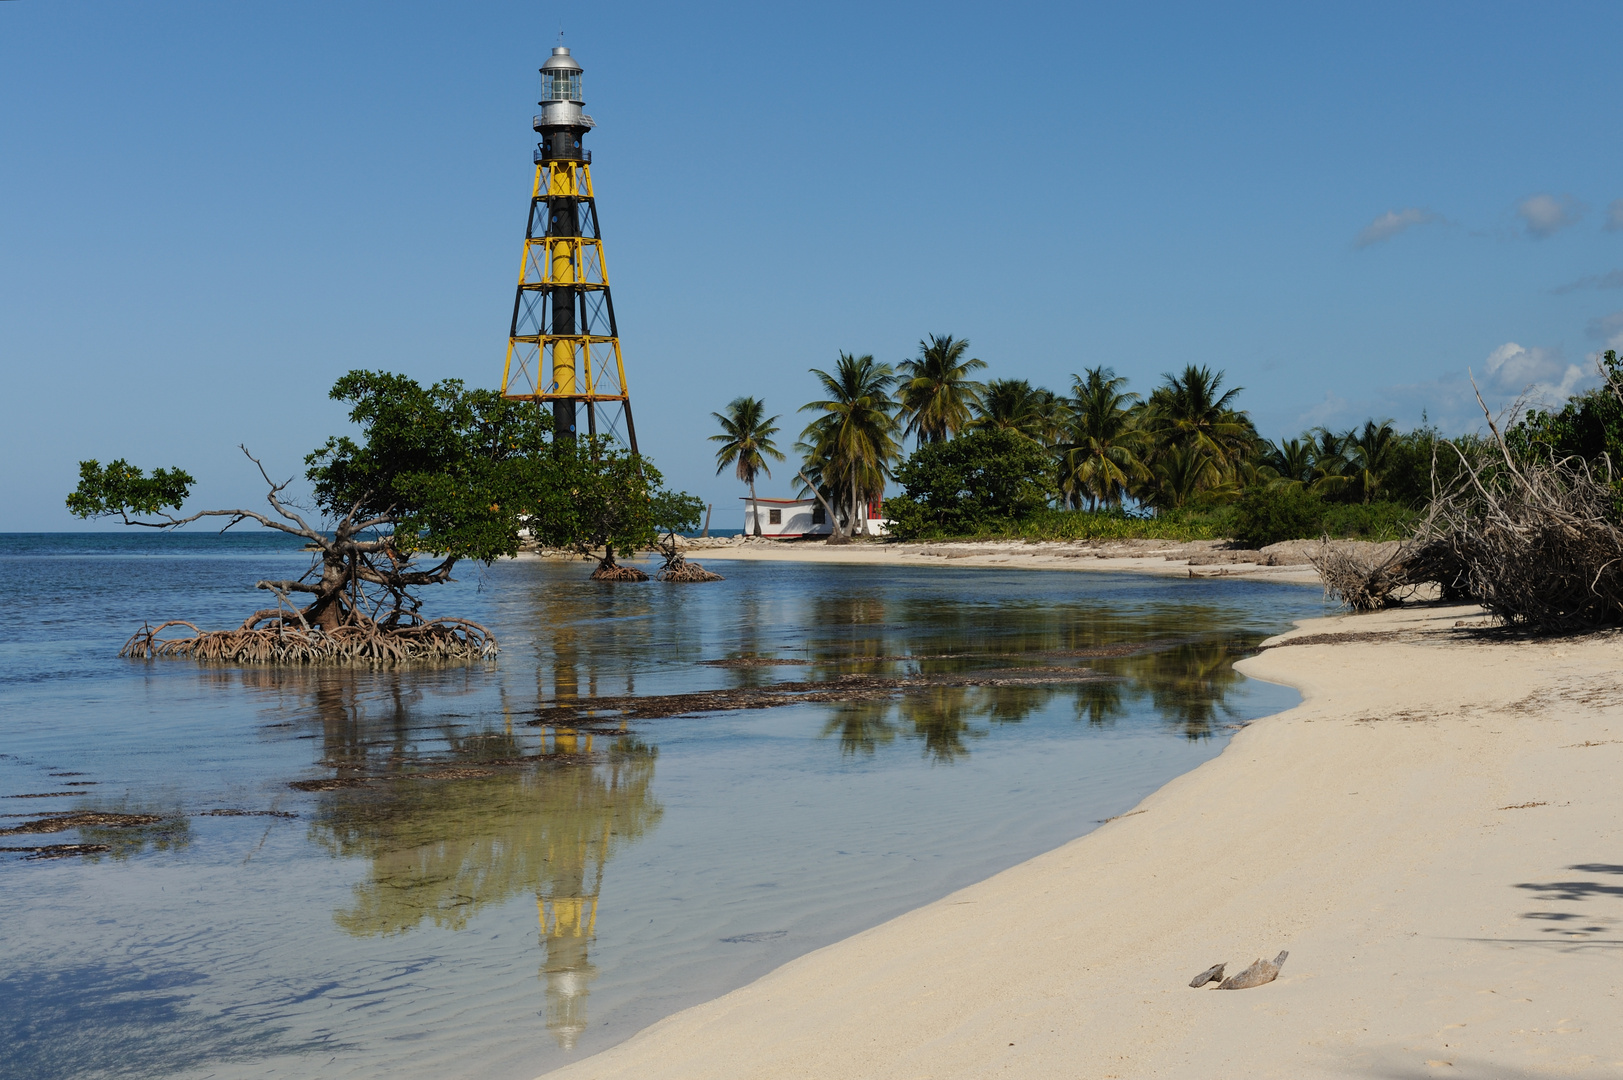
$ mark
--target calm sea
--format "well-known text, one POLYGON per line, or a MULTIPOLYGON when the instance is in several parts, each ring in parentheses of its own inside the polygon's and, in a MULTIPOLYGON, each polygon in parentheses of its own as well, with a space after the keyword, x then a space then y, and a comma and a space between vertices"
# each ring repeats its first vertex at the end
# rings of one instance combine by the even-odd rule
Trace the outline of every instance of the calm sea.
POLYGON ((0 1077, 530 1077, 623 1039, 664 1015, 732 989, 785 962, 1074 838, 1220 750, 1236 725, 1294 704, 1293 691, 1239 677, 1231 663, 1264 636, 1325 609, 1316 589, 1258 582, 1167 579, 1080 572, 866 568, 714 561, 726 581, 700 585, 593 585, 588 564, 525 560, 459 568, 461 581, 428 593, 428 611, 483 621, 503 643, 496 663, 455 668, 280 670, 118 660, 119 645, 144 621, 183 618, 209 628, 233 626, 264 602, 255 580, 301 573, 309 557, 275 536, 0 534, 0 593, 11 617, 0 647, 0 925, 0 1077), (42 818, 77 811, 141 816, 142 825, 34 832, 42 818), (39 858, 62 844, 92 845, 89 855, 39 858))

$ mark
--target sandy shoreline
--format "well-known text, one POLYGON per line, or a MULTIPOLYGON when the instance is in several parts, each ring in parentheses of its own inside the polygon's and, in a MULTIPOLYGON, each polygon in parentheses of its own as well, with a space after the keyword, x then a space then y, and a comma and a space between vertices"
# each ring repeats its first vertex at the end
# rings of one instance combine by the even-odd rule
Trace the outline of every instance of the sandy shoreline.
POLYGON ((800 958, 727 996, 669 1017, 617 1047, 548 1075, 559 1080, 618 1077, 1222 1077, 1618 1076, 1623 1070, 1623 742, 1623 635, 1528 641, 1486 634, 1477 608, 1437 606, 1308 621, 1241 666, 1247 674, 1300 688, 1303 705, 1247 726, 1218 758, 1160 788, 1131 813, 1069 844, 856 936, 800 958), (1292 953, 1278 982, 1246 991, 1189 990, 1188 979, 1217 960, 1236 968, 1283 949, 1292 953))
MULTIPOLYGON (((1311 542, 1290 542, 1262 552, 1230 551, 1223 542, 1125 541, 1052 542, 995 541, 967 542, 862 542, 832 547, 817 541, 689 541, 681 545, 687 558, 702 565, 714 561, 816 562, 829 564, 976 567, 1130 572, 1183 577, 1241 577, 1316 585, 1321 581, 1302 555, 1311 542)), ((579 556, 550 552, 540 557, 579 560, 579 556)), ((1363 548, 1383 546, 1353 541, 1335 541, 1363 548)), ((529 551, 519 557, 538 557, 529 551)))

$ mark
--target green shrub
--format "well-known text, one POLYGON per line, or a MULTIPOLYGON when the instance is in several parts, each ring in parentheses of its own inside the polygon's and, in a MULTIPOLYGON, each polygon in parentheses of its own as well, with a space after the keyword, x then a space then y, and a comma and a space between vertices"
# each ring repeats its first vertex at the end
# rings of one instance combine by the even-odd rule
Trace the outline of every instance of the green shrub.
POLYGON ((1320 524, 1320 533, 1313 534, 1341 538, 1380 541, 1406 539, 1413 535, 1420 518, 1419 512, 1404 504, 1388 501, 1377 501, 1367 504, 1328 504, 1320 524))
POLYGON ((1249 490, 1235 505, 1232 538, 1247 547, 1260 548, 1283 540, 1308 538, 1320 535, 1326 504, 1319 496, 1299 485, 1286 484, 1249 490))
MULTIPOLYGON (((990 520, 967 532, 953 533, 938 529, 912 535, 909 539, 1018 540, 1030 542, 1074 542, 1143 539, 1174 541, 1221 539, 1228 535, 1224 515, 1218 512, 1164 511, 1155 516, 1136 516, 1117 510, 1086 511, 1045 508, 1018 521, 990 520)), ((884 505, 887 516, 893 515, 893 501, 888 499, 884 505)))
POLYGON ((894 474, 902 489, 902 495, 885 500, 885 515, 892 520, 891 532, 904 540, 926 536, 960 536, 988 529, 1004 529, 1044 509, 1054 492, 1054 462, 1040 445, 1012 431, 993 429, 921 446, 894 474))
POLYGON ((1260 548, 1283 540, 1319 538, 1323 536, 1380 541, 1405 538, 1412 535, 1420 513, 1405 505, 1390 501, 1350 504, 1327 502, 1311 491, 1298 485, 1279 485, 1249 490, 1233 507, 1232 538, 1245 546, 1260 548))

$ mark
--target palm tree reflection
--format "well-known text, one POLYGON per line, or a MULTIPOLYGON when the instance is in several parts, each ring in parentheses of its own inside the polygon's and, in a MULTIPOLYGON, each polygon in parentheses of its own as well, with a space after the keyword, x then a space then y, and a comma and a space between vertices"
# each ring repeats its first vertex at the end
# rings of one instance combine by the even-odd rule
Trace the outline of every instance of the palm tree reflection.
POLYGON ((1222 640, 1185 644, 1128 658, 1121 664, 1138 693, 1147 696, 1169 726, 1191 740, 1209 738, 1217 729, 1220 714, 1230 714, 1226 696, 1243 680, 1232 664, 1246 649, 1247 643, 1222 640))
POLYGON ((923 740, 923 750, 933 763, 950 764, 969 755, 970 750, 964 739, 984 737, 986 730, 972 728, 971 723, 977 713, 972 695, 975 688, 956 686, 939 686, 908 694, 900 700, 899 709, 902 721, 912 725, 914 735, 923 740))
POLYGON ((860 701, 836 705, 822 732, 823 737, 839 736, 842 756, 873 755, 878 747, 893 742, 898 732, 889 718, 893 703, 889 701, 860 701))
MULTIPOLYGON (((1193 741, 1212 737, 1231 710, 1227 697, 1243 680, 1231 665, 1255 643, 1255 638, 1203 640, 1149 648, 1137 654, 1089 660, 1092 676, 1080 670, 1075 683, 1048 685, 967 686, 946 684, 905 689, 896 699, 835 704, 821 734, 826 738, 838 738, 844 756, 871 755, 902 733, 922 742, 924 754, 934 763, 951 764, 969 756, 972 740, 986 736, 990 729, 976 726, 977 720, 997 725, 1020 723, 1064 694, 1071 697, 1076 721, 1103 728, 1128 715, 1134 702, 1146 702, 1171 730, 1193 741)), ((934 659, 914 663, 914 670, 924 675, 962 671, 991 664, 1008 668, 1011 657, 1003 655, 952 660, 934 659)))
POLYGON ((1123 699, 1123 684, 1117 681, 1101 681, 1079 684, 1074 690, 1075 719, 1079 721, 1086 720, 1091 727, 1105 727, 1113 725, 1116 719, 1126 714, 1127 709, 1123 699))

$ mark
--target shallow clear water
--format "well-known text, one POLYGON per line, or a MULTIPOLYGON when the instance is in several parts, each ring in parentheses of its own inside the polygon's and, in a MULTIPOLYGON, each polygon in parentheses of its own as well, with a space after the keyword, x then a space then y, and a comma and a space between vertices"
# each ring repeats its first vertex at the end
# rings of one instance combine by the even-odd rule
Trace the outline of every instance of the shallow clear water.
POLYGON ((0 852, 0 1077, 181 1076, 530 1077, 620 1040, 660 1017, 738 986, 782 963, 1079 836, 1220 750, 1234 724, 1293 705, 1293 691, 1241 678, 1229 665, 1259 638, 1324 609, 1315 590, 1275 584, 1039 571, 869 568, 713 561, 728 580, 710 585, 592 585, 585 564, 526 560, 464 569, 462 582, 431 594, 430 608, 482 620, 504 643, 494 665, 418 670, 266 670, 116 660, 118 645, 143 619, 185 617, 207 626, 233 625, 257 605, 252 582, 305 566, 306 557, 273 537, 0 536, 0 589, 20 628, 0 644, 0 829, 74 809, 152 815, 149 825, 0 835, 0 847, 101 844, 107 851, 57 860, 0 852))

